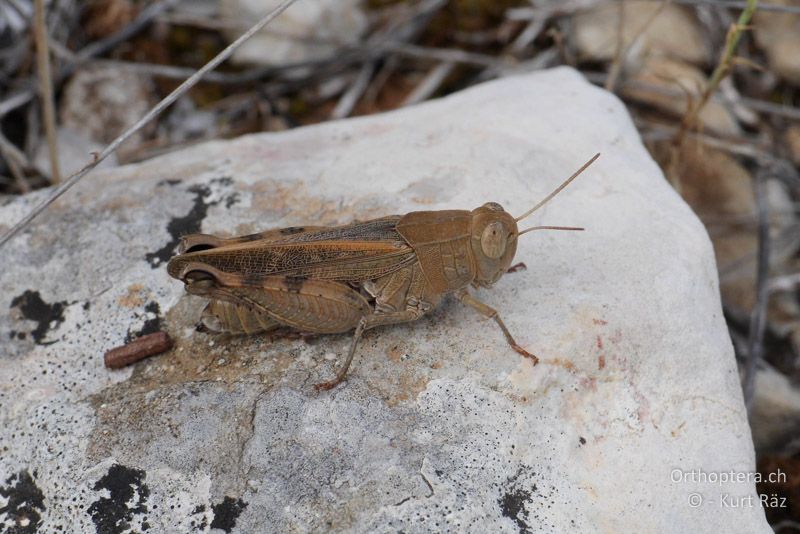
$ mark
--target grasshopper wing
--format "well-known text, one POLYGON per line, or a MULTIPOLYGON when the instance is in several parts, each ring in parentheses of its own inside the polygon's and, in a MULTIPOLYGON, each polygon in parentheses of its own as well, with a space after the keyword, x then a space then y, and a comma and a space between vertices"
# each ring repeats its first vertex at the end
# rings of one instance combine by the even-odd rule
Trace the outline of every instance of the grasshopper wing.
POLYGON ((169 262, 168 271, 171 276, 181 279, 195 266, 200 264, 230 275, 236 275, 251 285, 258 284, 264 277, 273 276, 302 279, 313 279, 358 282, 374 279, 396 271, 415 262, 416 254, 396 229, 399 215, 344 226, 319 228, 280 235, 281 230, 269 232, 268 237, 262 240, 242 240, 229 244, 212 236, 198 237, 189 235, 186 242, 195 244, 186 252, 175 257, 169 262))
POLYGON ((267 242, 278 241, 297 234, 313 232, 329 229, 329 227, 320 227, 310 226, 308 227, 289 227, 229 238, 222 238, 212 235, 199 233, 186 235, 181 238, 179 246, 179 253, 203 250, 257 241, 267 242))

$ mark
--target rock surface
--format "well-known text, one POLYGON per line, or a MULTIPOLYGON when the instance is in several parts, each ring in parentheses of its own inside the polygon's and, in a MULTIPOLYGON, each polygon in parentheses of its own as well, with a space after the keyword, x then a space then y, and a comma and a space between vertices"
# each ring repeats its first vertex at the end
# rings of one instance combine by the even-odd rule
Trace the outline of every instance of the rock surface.
MULTIPOLYGON (((0 419, 0 531, 12 525, 43 531, 293 531, 417 532, 440 531, 543 532, 771 532, 757 502, 728 510, 721 496, 756 498, 753 482, 704 483, 690 472, 748 472, 754 469, 753 449, 731 346, 723 320, 711 244, 700 222, 667 184, 641 144, 621 102, 564 68, 488 83, 447 98, 394 113, 206 144, 146 162, 93 174, 4 249, 0 286, 8 313, 0 314, 0 419), (493 199, 515 214, 527 210, 598 150, 604 154, 590 170, 527 223, 585 225, 585 233, 534 232, 523 237, 516 256, 528 269, 505 275, 493 289, 474 292, 499 311, 519 342, 542 359, 536 368, 509 348, 495 326, 451 299, 420 322, 367 332, 346 384, 317 395, 311 385, 330 376, 349 343, 349 336, 321 336, 309 342, 258 338, 214 340, 192 330, 203 304, 166 275, 164 267, 183 233, 237 234, 296 224, 335 224, 420 209, 471 208, 493 199), (133 336, 160 329, 170 331, 177 347, 126 370, 110 372, 102 366, 102 352, 133 336), (693 493, 703 495, 704 505, 692 507, 693 493)), ((47 193, 41 191, 0 206, 0 227, 12 224, 47 193)))

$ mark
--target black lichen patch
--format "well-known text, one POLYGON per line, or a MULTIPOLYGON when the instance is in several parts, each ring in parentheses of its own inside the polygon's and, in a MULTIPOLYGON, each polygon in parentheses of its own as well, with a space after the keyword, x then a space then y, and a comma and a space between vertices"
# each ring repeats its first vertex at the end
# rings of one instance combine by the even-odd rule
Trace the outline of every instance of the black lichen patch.
POLYGON ((233 179, 228 176, 225 176, 221 177, 215 178, 211 180, 211 183, 220 185, 226 187, 230 187, 233 183, 233 179))
POLYGON ((502 514, 507 517, 513 520, 517 525, 521 534, 526 533, 530 533, 530 527, 526 520, 527 512, 524 505, 531 499, 531 493, 525 490, 517 488, 508 491, 502 495, 499 501, 502 514))
POLYGON ((221 503, 212 506, 212 510, 214 514, 213 520, 210 526, 212 530, 213 528, 221 529, 229 534, 235 526, 236 521, 243 510, 247 507, 247 503, 240 499, 236 499, 226 496, 221 503))
POLYGON ((88 509, 98 533, 109 534, 121 533, 130 528, 130 524, 135 514, 143 514, 147 512, 146 502, 149 495, 149 489, 143 482, 146 475, 144 471, 126 467, 118 464, 113 464, 105 475, 94 484, 93 489, 97 491, 107 490, 110 497, 102 497, 92 503, 88 509))
POLYGON ((33 478, 27 471, 22 471, 6 479, 4 486, 0 486, 0 495, 6 503, 0 507, 0 532, 11 534, 25 534, 37 532, 41 522, 41 513, 45 512, 44 495, 37 486, 33 478))
MULTIPOLYGON (((508 478, 502 487, 503 492, 498 500, 502 515, 512 520, 517 524, 519 534, 531 534, 531 529, 529 522, 529 515, 526 506, 531 500, 532 495, 532 491, 525 488, 520 482, 520 476, 528 469, 520 468, 514 476, 508 478)), ((532 490, 536 490, 535 484, 532 490)))
POLYGON ((144 325, 139 334, 142 335, 146 335, 160 331, 161 325, 160 308, 157 302, 153 301, 148 303, 145 307, 145 311, 154 314, 154 318, 146 320, 144 325))
POLYGON ((191 517, 202 513, 202 515, 198 520, 192 519, 191 522, 191 526, 195 529, 200 531, 204 531, 208 525, 205 513, 206 509, 205 505, 198 505, 191 511, 191 517))
POLYGON ((182 236, 199 232, 201 227, 202 221, 206 217, 209 206, 216 203, 208 203, 207 199, 211 194, 210 188, 204 185, 191 186, 188 191, 194 194, 194 202, 192 207, 186 215, 182 217, 175 217, 167 224, 167 230, 171 237, 170 241, 162 248, 154 252, 146 254, 145 258, 153 268, 159 267, 170 259, 182 236))
MULTIPOLYGON (((218 205, 223 202, 227 209, 240 201, 238 192, 231 193, 218 200, 209 202, 208 198, 212 195, 211 187, 204 185, 196 185, 189 188, 188 192, 194 195, 193 206, 185 216, 173 218, 167 225, 167 229, 172 239, 162 248, 144 256, 154 269, 167 262, 171 257, 181 238, 186 235, 200 232, 202 222, 206 216, 209 207, 218 205)), ((210 183, 224 187, 229 187, 234 183, 231 177, 220 177, 211 180, 210 183)), ((179 182, 172 180, 167 180, 160 183, 165 183, 171 186, 179 182)))
MULTIPOLYGON (((240 194, 237 192, 233 192, 224 196, 222 201, 227 209, 229 209, 240 201, 240 194)), ((233 185, 233 179, 230 177, 219 177, 213 179, 210 181, 212 184, 216 184, 223 187, 229 187, 233 185)), ((219 204, 219 202, 215 202, 214 205, 219 204)))
POLYGON ((155 333, 160 331, 162 322, 160 308, 159 304, 154 301, 145 304, 145 312, 154 314, 154 317, 146 319, 142 328, 137 331, 132 331, 129 329, 126 335, 125 343, 129 343, 139 337, 150 334, 155 333))
POLYGON ((44 340, 48 332, 52 328, 56 328, 64 319, 64 310, 69 304, 65 301, 50 303, 45 302, 38 291, 26 290, 23 294, 16 297, 11 301, 11 308, 17 307, 25 318, 37 323, 36 328, 30 333, 37 344, 44 345, 50 344, 55 342, 45 342, 44 340))
POLYGON ((229 209, 236 204, 240 202, 240 196, 238 192, 234 192, 226 196, 224 200, 225 208, 229 209))

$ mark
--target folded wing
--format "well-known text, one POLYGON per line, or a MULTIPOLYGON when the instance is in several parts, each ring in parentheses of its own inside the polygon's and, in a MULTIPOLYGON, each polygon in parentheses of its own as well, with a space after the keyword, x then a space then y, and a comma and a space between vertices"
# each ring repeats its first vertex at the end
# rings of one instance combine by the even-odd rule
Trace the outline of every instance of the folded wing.
POLYGON ((416 260, 415 252, 395 229, 400 216, 393 216, 339 227, 296 228, 271 231, 243 238, 223 239, 195 234, 184 238, 187 252, 174 257, 167 266, 170 276, 181 279, 193 264, 203 264, 225 273, 241 276, 251 282, 267 276, 276 276, 357 282, 374 279, 406 267, 416 260))

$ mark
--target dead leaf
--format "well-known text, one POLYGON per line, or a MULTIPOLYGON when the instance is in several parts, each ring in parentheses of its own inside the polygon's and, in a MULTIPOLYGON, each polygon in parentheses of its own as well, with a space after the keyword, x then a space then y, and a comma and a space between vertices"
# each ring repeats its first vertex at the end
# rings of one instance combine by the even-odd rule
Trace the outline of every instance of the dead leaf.
MULTIPOLYGON (((667 141, 652 146, 654 157, 673 175, 668 177, 672 183, 679 183, 682 196, 704 223, 713 242, 720 278, 720 289, 725 303, 748 314, 755 304, 755 278, 757 258, 757 246, 756 203, 750 173, 731 155, 688 140, 679 150, 677 157, 667 166, 671 147, 667 141)), ((790 266, 789 262, 800 247, 800 232, 792 231, 798 224, 792 210, 792 201, 782 183, 776 180, 769 180, 767 199, 770 211, 770 232, 772 243, 770 260, 771 274, 783 273, 790 266)), ((796 324, 800 315, 796 303, 791 299, 772 298, 769 313, 770 326, 796 324)))
MULTIPOLYGON (((800 15, 782 12, 757 10, 753 18, 754 34, 758 45, 764 49, 769 62, 770 68, 786 79, 796 84, 800 84, 800 30, 800 15)), ((794 0, 774 0, 771 4, 800 7, 800 1, 794 0)))
MULTIPOLYGON (((632 56, 642 58, 656 55, 678 59, 697 65, 706 65, 710 62, 709 51, 704 40, 700 26, 689 10, 679 6, 669 5, 656 15, 661 6, 660 2, 640 1, 624 2, 624 10, 622 32, 623 43, 628 44, 640 33, 643 27, 648 26, 631 50, 632 56)), ((574 18, 574 34, 575 44, 581 57, 594 60, 609 61, 616 57, 620 10, 618 1, 577 14, 574 18)))
POLYGON ((790 159, 795 165, 800 166, 800 125, 791 125, 786 130, 784 134, 784 140, 788 149, 790 159))
MULTIPOLYGON (((699 69, 686 63, 661 57, 649 57, 635 71, 626 73, 627 79, 620 89, 624 98, 651 106, 662 112, 681 119, 687 112, 690 105, 696 105, 708 84, 705 74, 699 69)), ((733 114, 720 102, 712 98, 705 105, 699 114, 699 118, 704 129, 728 136, 740 135, 741 130, 733 114)))

